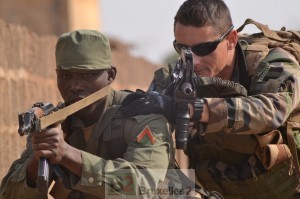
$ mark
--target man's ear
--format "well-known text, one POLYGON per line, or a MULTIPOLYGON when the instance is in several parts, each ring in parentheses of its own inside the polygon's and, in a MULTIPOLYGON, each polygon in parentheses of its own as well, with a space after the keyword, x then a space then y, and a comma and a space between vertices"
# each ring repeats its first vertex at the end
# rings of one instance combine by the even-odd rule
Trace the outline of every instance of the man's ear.
POLYGON ((116 77, 117 71, 116 67, 112 66, 111 66, 110 70, 109 68, 107 72, 108 74, 108 83, 110 84, 114 81, 116 77))
POLYGON ((234 49, 237 44, 238 40, 238 35, 236 30, 232 30, 228 36, 227 39, 228 37, 228 50, 230 50, 234 49))

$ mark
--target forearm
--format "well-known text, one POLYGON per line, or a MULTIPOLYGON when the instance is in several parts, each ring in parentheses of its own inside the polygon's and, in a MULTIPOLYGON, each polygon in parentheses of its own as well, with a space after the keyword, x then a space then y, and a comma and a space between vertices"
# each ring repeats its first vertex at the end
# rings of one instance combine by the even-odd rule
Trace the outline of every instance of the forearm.
POLYGON ((254 96, 237 98, 229 98, 225 99, 217 98, 210 98, 206 99, 209 107, 209 118, 206 129, 206 133, 221 131, 229 133, 254 134, 271 130, 277 128, 282 125, 291 112, 295 108, 292 103, 286 103, 292 100, 290 93, 286 92, 282 92, 280 93, 274 93, 262 94, 254 96))
MULTIPOLYGON (((72 188, 80 191, 84 189, 86 193, 89 193, 95 195, 100 195, 104 193, 104 188, 107 187, 106 193, 116 192, 120 194, 131 195, 139 195, 140 191, 144 191, 155 190, 160 180, 163 180, 167 170, 168 162, 168 157, 161 157, 166 159, 167 161, 161 161, 160 165, 163 166, 159 169, 155 169, 151 163, 157 164, 157 161, 148 161, 141 162, 136 160, 131 162, 126 156, 124 159, 119 158, 114 160, 106 160, 83 151, 82 153, 83 163, 82 173, 81 178, 71 177, 71 182, 72 188)), ((144 193, 141 197, 149 198, 149 195, 144 193)), ((131 156, 131 159, 134 159, 138 156, 131 156)))
POLYGON ((27 182, 27 176, 26 171, 28 167, 29 163, 30 157, 22 157, 14 162, 11 167, 9 171, 3 179, 2 178, 0 193, 1 197, 0 198, 6 199, 15 198, 37 198, 39 193, 38 192, 36 188, 34 187, 29 186, 27 182))
POLYGON ((65 154, 59 164, 60 164, 70 171, 72 173, 78 177, 81 177, 82 173, 82 163, 83 165, 81 150, 77 149, 67 144, 65 146, 65 154))

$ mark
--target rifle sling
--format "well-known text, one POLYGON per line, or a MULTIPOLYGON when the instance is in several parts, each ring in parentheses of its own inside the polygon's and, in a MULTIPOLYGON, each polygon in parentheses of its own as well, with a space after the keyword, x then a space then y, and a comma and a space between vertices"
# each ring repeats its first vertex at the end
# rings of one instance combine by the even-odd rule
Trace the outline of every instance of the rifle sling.
POLYGON ((106 86, 100 90, 79 101, 76 102, 64 108, 54 112, 48 115, 41 117, 39 123, 39 128, 40 130, 44 129, 49 126, 59 121, 63 120, 68 116, 86 107, 100 99, 107 95, 110 91, 111 90, 110 86, 106 86))

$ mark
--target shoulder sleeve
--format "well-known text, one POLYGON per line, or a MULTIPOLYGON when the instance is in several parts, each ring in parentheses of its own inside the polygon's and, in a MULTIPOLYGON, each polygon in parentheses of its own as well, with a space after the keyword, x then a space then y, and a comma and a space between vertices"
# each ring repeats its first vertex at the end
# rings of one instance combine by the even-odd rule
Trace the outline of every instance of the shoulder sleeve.
POLYGON ((175 68, 177 60, 170 63, 166 66, 164 66, 158 69, 154 72, 154 76, 152 81, 148 89, 148 91, 156 91, 160 93, 162 93, 167 87, 171 82, 171 81, 170 77, 172 72, 175 68))
POLYGON ((270 52, 266 59, 263 70, 258 71, 252 79, 253 90, 248 97, 226 98, 207 98, 207 102, 209 106, 210 118, 205 132, 213 132, 222 131, 230 133, 253 134, 264 132, 277 128, 284 124, 284 123, 291 113, 296 111, 299 109, 300 99, 300 67, 298 63, 290 57, 289 53, 280 48, 276 48, 270 52))
POLYGON ((31 145, 31 139, 30 134, 27 138, 26 150, 24 150, 20 158, 13 162, 8 172, 2 180, 1 184, 0 193, 0 197, 1 199, 22 198, 38 198, 40 197, 39 193, 36 188, 32 188, 27 185, 26 180, 26 171, 29 159, 30 159, 32 154, 31 145))
MULTIPOLYGON (((138 195, 142 198, 152 198, 155 190, 159 182, 164 180, 171 156, 171 148, 170 143, 171 135, 167 121, 163 116, 152 114, 151 115, 137 116, 126 120, 124 127, 125 138, 128 142, 128 146, 123 157, 112 160, 106 160, 83 151, 82 154, 83 165, 82 176, 77 183, 73 184, 73 188, 91 194, 96 195, 103 193, 103 187, 107 185, 111 190, 116 191, 121 194, 130 195, 138 195)), ((108 189, 106 193, 111 193, 108 189)))

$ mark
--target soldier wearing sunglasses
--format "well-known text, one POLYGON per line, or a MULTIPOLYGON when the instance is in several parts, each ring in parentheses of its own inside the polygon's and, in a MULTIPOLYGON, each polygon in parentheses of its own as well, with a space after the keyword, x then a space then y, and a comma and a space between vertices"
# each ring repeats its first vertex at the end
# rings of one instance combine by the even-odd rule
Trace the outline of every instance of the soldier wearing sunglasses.
MULTIPOLYGON (((189 48, 192 52, 194 71, 197 77, 197 98, 191 106, 190 113, 191 123, 193 127, 188 142, 188 146, 185 151, 189 159, 190 168, 195 169, 197 184, 208 190, 218 191, 227 199, 240 198, 247 199, 266 198, 295 198, 296 189, 299 184, 299 173, 297 155, 292 161, 292 155, 299 145, 299 128, 289 132, 286 126, 287 118, 298 117, 298 125, 300 118, 300 69, 299 64, 291 54, 281 48, 265 49, 258 51, 253 51, 246 42, 239 40, 237 32, 234 28, 229 9, 222 0, 186 0, 179 9, 174 19, 174 33, 175 39, 173 43, 175 50, 180 54, 182 48, 189 48), (213 82, 224 82, 228 85, 238 85, 247 92, 230 92, 223 86, 222 90, 215 85, 203 84, 207 78, 213 79, 213 82)), ((149 90, 171 95, 172 73, 175 64, 171 64, 156 71, 149 90)), ((145 103, 141 100, 140 105, 135 104, 135 110, 146 110, 146 106, 151 112, 159 112, 159 105, 163 113, 171 113, 163 103, 150 100, 154 92, 148 92, 145 103)), ((171 116, 177 114, 165 114, 171 116)), ((165 97, 165 101, 170 99, 165 97)), ((174 121, 174 117, 169 120, 174 121)))

